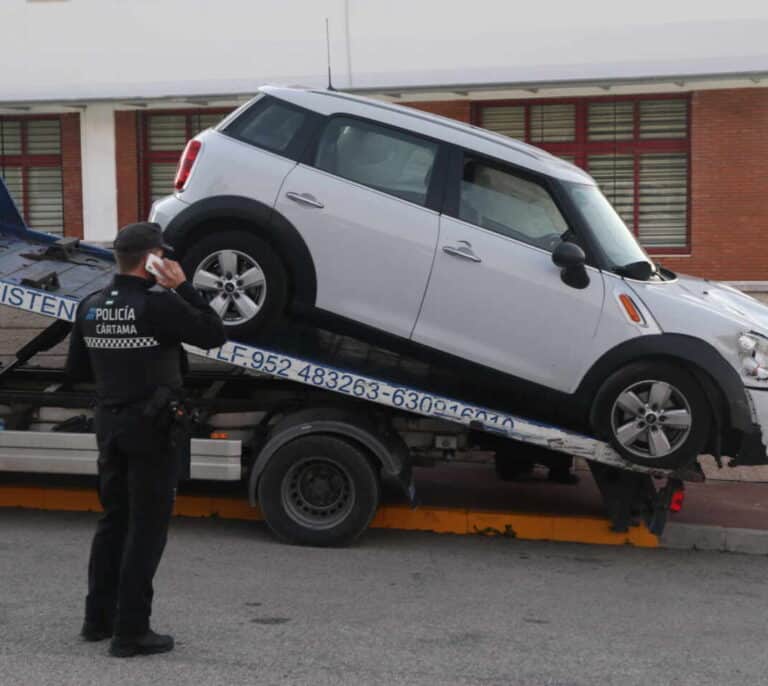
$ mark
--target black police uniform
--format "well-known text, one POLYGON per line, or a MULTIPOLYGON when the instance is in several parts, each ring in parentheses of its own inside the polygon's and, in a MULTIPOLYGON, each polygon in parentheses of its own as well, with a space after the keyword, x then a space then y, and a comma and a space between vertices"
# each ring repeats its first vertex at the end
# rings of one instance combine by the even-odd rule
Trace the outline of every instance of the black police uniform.
POLYGON ((182 393, 182 370, 185 360, 182 342, 208 349, 222 345, 226 339, 220 318, 187 281, 173 292, 152 288, 152 282, 135 276, 117 275, 107 288, 81 301, 71 337, 67 369, 73 380, 95 379, 98 400, 95 421, 99 452, 99 497, 104 510, 93 541, 89 565, 89 591, 86 600, 86 625, 102 627, 108 635, 112 626, 116 637, 137 637, 148 632, 153 592, 152 581, 165 546, 179 468, 179 446, 173 444, 167 401, 168 395, 182 393), (164 408, 147 409, 159 395, 165 395, 164 408))

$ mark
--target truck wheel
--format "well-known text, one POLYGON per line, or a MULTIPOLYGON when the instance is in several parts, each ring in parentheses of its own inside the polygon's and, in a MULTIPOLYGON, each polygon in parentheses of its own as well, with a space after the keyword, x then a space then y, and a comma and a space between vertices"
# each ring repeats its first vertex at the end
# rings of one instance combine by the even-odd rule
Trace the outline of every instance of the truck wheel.
POLYGON ((681 468, 696 458, 705 447, 711 422, 711 409, 703 389, 692 375, 684 369, 664 362, 638 362, 617 371, 606 380, 596 396, 593 414, 593 427, 599 436, 609 441, 624 458, 639 465, 669 469, 681 468))
POLYGON ((249 339, 277 320, 286 308, 288 288, 286 271, 280 259, 272 247, 260 237, 241 231, 225 231, 210 235, 190 248, 182 260, 182 266, 195 287, 206 299, 223 320, 228 336, 235 339, 249 339))
POLYGON ((282 540, 294 544, 320 546, 339 546, 351 543, 365 531, 377 511, 380 495, 379 477, 366 454, 356 446, 343 440, 328 436, 309 436, 294 440, 278 450, 270 459, 260 479, 258 487, 258 500, 266 521, 273 532, 282 540))

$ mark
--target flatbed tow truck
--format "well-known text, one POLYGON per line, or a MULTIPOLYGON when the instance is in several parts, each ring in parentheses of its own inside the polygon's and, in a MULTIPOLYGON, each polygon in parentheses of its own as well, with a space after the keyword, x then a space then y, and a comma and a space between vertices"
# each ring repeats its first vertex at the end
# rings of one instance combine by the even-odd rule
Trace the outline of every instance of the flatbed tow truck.
MULTIPOLYGON (((696 467, 678 473, 639 466, 623 459, 606 443, 580 433, 483 406, 469 384, 448 371, 356 340, 288 321, 258 344, 232 341, 211 352, 188 347, 188 353, 220 363, 191 371, 185 381, 195 419, 190 448, 192 480, 243 481, 251 505, 259 504, 269 526, 283 539, 296 543, 327 545, 349 543, 366 529, 378 508, 381 480, 396 482, 414 507, 419 507, 411 471, 414 466, 453 460, 472 447, 493 445, 497 459, 523 457, 526 443, 586 460, 602 495, 605 509, 615 532, 643 523, 654 534, 662 534, 670 503, 679 496, 685 480, 704 480, 696 467)), ((5 427, 0 433, 0 472, 95 475, 97 451, 93 429, 93 388, 69 384, 62 370, 29 366, 30 359, 65 339, 80 299, 107 284, 115 268, 111 251, 28 229, 0 178, 0 305, 47 316, 54 322, 17 351, 15 360, 0 369, 0 413, 5 427)))

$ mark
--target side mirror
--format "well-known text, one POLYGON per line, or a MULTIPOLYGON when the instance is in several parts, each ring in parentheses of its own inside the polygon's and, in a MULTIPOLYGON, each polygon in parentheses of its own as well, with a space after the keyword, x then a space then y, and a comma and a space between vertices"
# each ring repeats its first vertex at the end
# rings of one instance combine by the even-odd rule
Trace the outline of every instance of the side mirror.
POLYGON ((590 282, 589 277, 585 268, 586 256, 582 248, 573 242, 563 241, 556 246, 552 254, 552 259, 554 264, 561 269, 561 277, 564 283, 574 288, 581 289, 586 288, 590 282))

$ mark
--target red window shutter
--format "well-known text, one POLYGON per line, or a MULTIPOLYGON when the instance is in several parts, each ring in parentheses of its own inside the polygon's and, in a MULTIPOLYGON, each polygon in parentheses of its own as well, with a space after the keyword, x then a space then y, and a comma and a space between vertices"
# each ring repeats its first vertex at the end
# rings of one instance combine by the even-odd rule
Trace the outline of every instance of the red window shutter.
POLYGON ((639 216, 638 234, 641 241, 646 247, 685 247, 687 240, 688 157, 686 153, 650 153, 640 155, 638 212, 639 216))
POLYGON ((596 181, 607 198, 630 229, 634 229, 634 156, 630 154, 616 155, 593 155, 588 158, 588 171, 596 181))
POLYGON ((688 111, 688 105, 686 100, 672 99, 663 99, 661 100, 644 100, 639 102, 639 131, 640 139, 646 140, 655 139, 683 139, 687 137, 688 131, 687 115, 688 111))
POLYGON ((481 126, 492 131, 517 139, 525 140, 525 106, 493 106, 483 108, 481 116, 481 126))
POLYGON ((634 136, 634 111, 635 103, 630 101, 591 102, 588 106, 588 127, 587 134, 589 141, 619 141, 632 140, 634 136))
POLYGON ((574 141, 576 125, 575 116, 575 104, 555 104, 545 105, 531 105, 530 110, 530 140, 535 143, 554 142, 563 142, 574 141))

